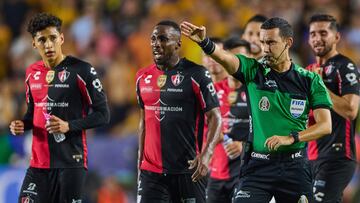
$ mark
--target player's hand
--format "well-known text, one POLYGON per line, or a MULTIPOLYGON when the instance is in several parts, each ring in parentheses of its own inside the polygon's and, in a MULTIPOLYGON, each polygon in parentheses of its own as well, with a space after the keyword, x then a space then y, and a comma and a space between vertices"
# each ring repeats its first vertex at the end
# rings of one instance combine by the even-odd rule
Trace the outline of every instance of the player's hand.
POLYGON ((294 143, 294 138, 291 136, 279 136, 275 135, 269 138, 265 141, 264 147, 268 147, 269 150, 274 151, 272 150, 276 150, 281 146, 285 146, 290 145, 294 143))
POLYGON ((69 131, 69 126, 68 122, 64 121, 61 119, 53 115, 52 114, 49 120, 49 123, 45 126, 47 131, 50 133, 65 133, 69 131))
POLYGON ((193 173, 191 177, 193 182, 196 182, 207 175, 208 171, 208 165, 210 160, 210 156, 209 154, 204 152, 196 156, 197 157, 193 160, 189 160, 188 162, 190 166, 189 165, 189 169, 196 169, 194 173, 193 173))
POLYGON ((243 149, 242 142, 238 141, 234 141, 231 143, 226 145, 224 148, 227 155, 227 156, 232 157, 236 157, 241 155, 243 149))
POLYGON ((12 134, 15 135, 19 135, 24 133, 24 125, 23 121, 19 120, 15 120, 11 122, 9 127, 12 134))
POLYGON ((204 40, 206 36, 206 28, 203 26, 199 26, 201 27, 192 24, 188 22, 185 21, 180 24, 180 28, 183 34, 193 41, 198 43, 204 40))

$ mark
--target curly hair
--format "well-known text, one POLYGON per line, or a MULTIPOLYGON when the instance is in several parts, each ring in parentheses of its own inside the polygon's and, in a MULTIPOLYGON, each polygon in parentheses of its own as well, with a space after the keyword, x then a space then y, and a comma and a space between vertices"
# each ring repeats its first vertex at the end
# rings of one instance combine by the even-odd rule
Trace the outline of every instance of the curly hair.
POLYGON ((48 27, 56 27, 56 29, 60 32, 61 32, 62 20, 59 18, 51 14, 45 13, 39 13, 32 17, 28 24, 27 31, 34 37, 38 31, 40 31, 48 27))

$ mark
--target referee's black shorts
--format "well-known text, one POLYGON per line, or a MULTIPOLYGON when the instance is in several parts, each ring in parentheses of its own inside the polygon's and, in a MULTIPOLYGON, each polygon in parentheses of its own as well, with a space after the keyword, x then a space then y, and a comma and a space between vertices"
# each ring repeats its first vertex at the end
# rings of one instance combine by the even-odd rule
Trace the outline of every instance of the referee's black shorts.
POLYGON ((201 203, 205 203, 205 197, 206 177, 194 183, 191 178, 191 174, 163 174, 155 173, 144 170, 141 170, 138 185, 138 191, 137 202, 140 203, 201 203))
POLYGON ((19 199, 19 203, 65 203, 82 202, 83 189, 87 172, 86 168, 74 168, 52 169, 42 169, 29 167, 27 170, 20 192, 19 199))

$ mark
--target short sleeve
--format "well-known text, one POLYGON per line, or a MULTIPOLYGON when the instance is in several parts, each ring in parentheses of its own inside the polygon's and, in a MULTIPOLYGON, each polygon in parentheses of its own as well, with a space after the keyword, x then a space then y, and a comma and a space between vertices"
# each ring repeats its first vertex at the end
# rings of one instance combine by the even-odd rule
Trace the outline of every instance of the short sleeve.
POLYGON ((201 105, 202 111, 206 112, 216 107, 219 107, 219 103, 216 92, 215 87, 211 79, 210 73, 203 67, 201 67, 192 77, 192 87, 196 97, 198 101, 201 105))
POLYGON ((359 95, 359 73, 357 67, 351 62, 350 62, 346 64, 345 63, 346 67, 341 67, 339 70, 340 75, 341 79, 341 96, 343 95, 350 94, 354 94, 359 95))
POLYGON ((313 76, 311 84, 310 97, 310 105, 312 109, 323 108, 328 108, 330 109, 332 107, 332 103, 328 92, 323 81, 319 75, 317 74, 312 74, 313 76))
POLYGON ((258 69, 259 64, 256 60, 252 58, 248 58, 242 55, 236 55, 240 62, 240 67, 239 65, 238 71, 231 75, 233 76, 233 77, 246 84, 254 79, 255 76, 258 69))

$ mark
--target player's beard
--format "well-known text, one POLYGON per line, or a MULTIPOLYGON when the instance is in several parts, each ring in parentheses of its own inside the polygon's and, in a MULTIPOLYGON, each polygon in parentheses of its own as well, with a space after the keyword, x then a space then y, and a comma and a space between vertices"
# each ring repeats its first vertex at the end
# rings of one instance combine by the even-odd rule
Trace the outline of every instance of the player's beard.
POLYGON ((314 50, 315 55, 319 57, 323 57, 325 56, 331 51, 332 47, 332 46, 325 44, 323 50, 318 52, 317 52, 314 50))

